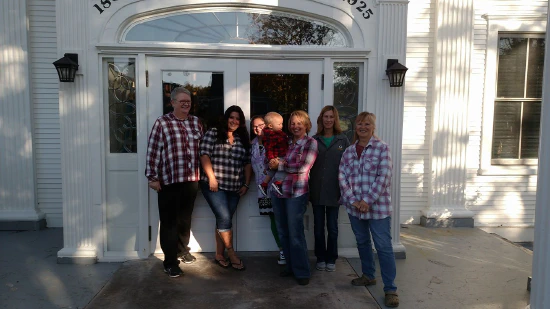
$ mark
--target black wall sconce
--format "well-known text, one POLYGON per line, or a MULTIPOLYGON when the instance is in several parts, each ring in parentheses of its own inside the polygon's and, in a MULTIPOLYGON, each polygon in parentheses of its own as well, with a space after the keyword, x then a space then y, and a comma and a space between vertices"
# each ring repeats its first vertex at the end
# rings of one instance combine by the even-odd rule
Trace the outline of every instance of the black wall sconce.
POLYGON ((406 72, 409 69, 398 62, 398 59, 388 59, 387 61, 387 65, 386 74, 388 77, 390 85, 390 87, 402 87, 403 85, 404 80, 406 72))
POLYGON ((78 54, 69 53, 65 53, 63 57, 53 63, 57 71, 59 78, 59 82, 74 82, 76 73, 79 67, 78 62, 78 54))

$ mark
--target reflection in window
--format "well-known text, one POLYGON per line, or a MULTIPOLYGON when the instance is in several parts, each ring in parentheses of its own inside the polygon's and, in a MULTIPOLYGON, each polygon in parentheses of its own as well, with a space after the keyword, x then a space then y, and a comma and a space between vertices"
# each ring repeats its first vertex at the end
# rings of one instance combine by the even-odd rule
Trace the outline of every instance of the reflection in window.
POLYGON ((137 153, 136 110, 135 62, 135 59, 127 59, 123 60, 117 59, 111 59, 107 61, 108 89, 109 137, 110 153, 137 153))
POLYGON ((228 11, 189 13, 180 13, 147 20, 130 28, 125 37, 126 41, 188 42, 199 43, 257 44, 272 45, 326 46, 335 47, 347 47, 344 35, 333 26, 324 22, 288 13, 242 9, 238 11, 228 11))
POLYGON ((163 71, 163 114, 170 113, 173 109, 171 105, 170 93, 174 88, 182 86, 189 90, 192 95, 192 105, 190 113, 200 118, 206 129, 215 126, 224 112, 224 92, 223 73, 211 72, 172 71, 163 71))
POLYGON ((341 128, 350 141, 353 141, 355 118, 359 112, 360 86, 360 74, 362 67, 362 63, 334 63, 334 78, 333 82, 334 86, 334 105, 338 110, 340 118, 341 128))
MULTIPOLYGON (((499 37, 499 49, 497 87, 497 97, 495 101, 493 127, 492 159, 516 159, 538 159, 538 153, 540 130, 541 103, 544 60, 545 41, 542 35, 524 34, 509 34, 499 37)), ((502 160, 492 162, 495 164, 507 163, 502 160)))
POLYGON ((275 111, 281 114, 284 120, 283 130, 288 133, 288 120, 291 113, 296 110, 303 110, 307 112, 308 108, 309 74, 250 74, 250 80, 251 116, 258 115, 264 115, 268 112, 275 111))

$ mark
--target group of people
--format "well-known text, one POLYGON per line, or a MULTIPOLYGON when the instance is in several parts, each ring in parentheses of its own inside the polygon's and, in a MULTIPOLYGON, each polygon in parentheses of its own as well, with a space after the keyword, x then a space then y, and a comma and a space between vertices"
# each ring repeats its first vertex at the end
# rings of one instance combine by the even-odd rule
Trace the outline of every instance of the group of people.
POLYGON ((392 170, 392 162, 388 145, 375 135, 376 119, 374 113, 362 112, 356 117, 354 138, 351 144, 340 128, 338 110, 332 106, 325 106, 317 119, 317 132, 313 137, 307 136, 313 126, 306 111, 297 110, 291 113, 287 126, 289 135, 283 132, 283 117, 275 112, 251 118, 249 136, 243 111, 237 106, 229 107, 218 125, 205 132, 200 120, 191 114, 191 94, 186 88, 178 87, 170 93, 173 111, 158 118, 154 124, 148 142, 146 169, 145 174, 149 182, 149 187, 157 192, 160 224, 160 244, 165 256, 163 264, 165 272, 171 277, 180 277, 183 273, 178 263, 192 263, 197 260, 189 251, 191 217, 199 186, 216 219, 215 235, 216 244, 215 263, 221 267, 244 271, 246 267, 233 248, 232 219, 240 199, 250 189, 253 171, 258 189, 259 214, 269 215, 274 239, 280 249, 278 263, 286 266, 280 275, 295 278, 298 284, 307 285, 311 276, 303 219, 310 201, 313 206, 316 270, 334 272, 338 255, 338 219, 340 204, 345 207, 356 238, 363 276, 350 281, 354 286, 376 285, 374 255, 372 249, 371 236, 378 255, 385 294, 385 306, 398 307, 399 301, 395 284, 396 269, 390 231, 392 210, 390 193, 392 170))

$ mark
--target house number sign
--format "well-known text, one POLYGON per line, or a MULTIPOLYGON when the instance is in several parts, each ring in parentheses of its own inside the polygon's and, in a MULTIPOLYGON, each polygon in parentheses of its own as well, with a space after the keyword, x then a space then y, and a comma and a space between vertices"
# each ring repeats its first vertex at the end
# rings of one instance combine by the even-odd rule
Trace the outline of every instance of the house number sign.
MULTIPOLYGON (((350 6, 354 6, 356 10, 357 10, 362 13, 362 14, 365 19, 369 19, 374 14, 371 8, 368 7, 366 2, 361 0, 362 1, 354 0, 343 0, 343 1, 348 3, 350 6)), ((114 2, 119 1, 117 0, 100 0, 99 3, 94 4, 93 7, 101 14, 106 10, 110 8, 114 2)))
POLYGON ((96 8, 100 15, 101 14, 105 11, 105 10, 110 8, 112 4, 112 2, 116 2, 118 0, 100 0, 98 4, 94 4, 93 7, 96 8))
POLYGON ((362 14, 365 19, 369 19, 374 14, 372 10, 373 9, 368 8, 366 3, 365 1, 351 0, 343 0, 343 1, 348 3, 351 6, 355 6, 356 10, 357 10, 362 13, 362 14))

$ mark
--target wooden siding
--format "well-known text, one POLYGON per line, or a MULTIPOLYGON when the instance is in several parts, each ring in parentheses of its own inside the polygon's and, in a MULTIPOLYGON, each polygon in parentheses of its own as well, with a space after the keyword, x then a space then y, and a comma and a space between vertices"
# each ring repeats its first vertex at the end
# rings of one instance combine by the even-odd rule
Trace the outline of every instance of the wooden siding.
POLYGON ((38 208, 46 215, 48 227, 61 227, 63 223, 62 208, 61 167, 59 108, 59 98, 58 94, 59 84, 57 74, 52 64, 57 58, 56 13, 55 0, 28 0, 30 71, 32 89, 31 90, 31 98, 33 105, 34 137, 37 198, 38 208))

